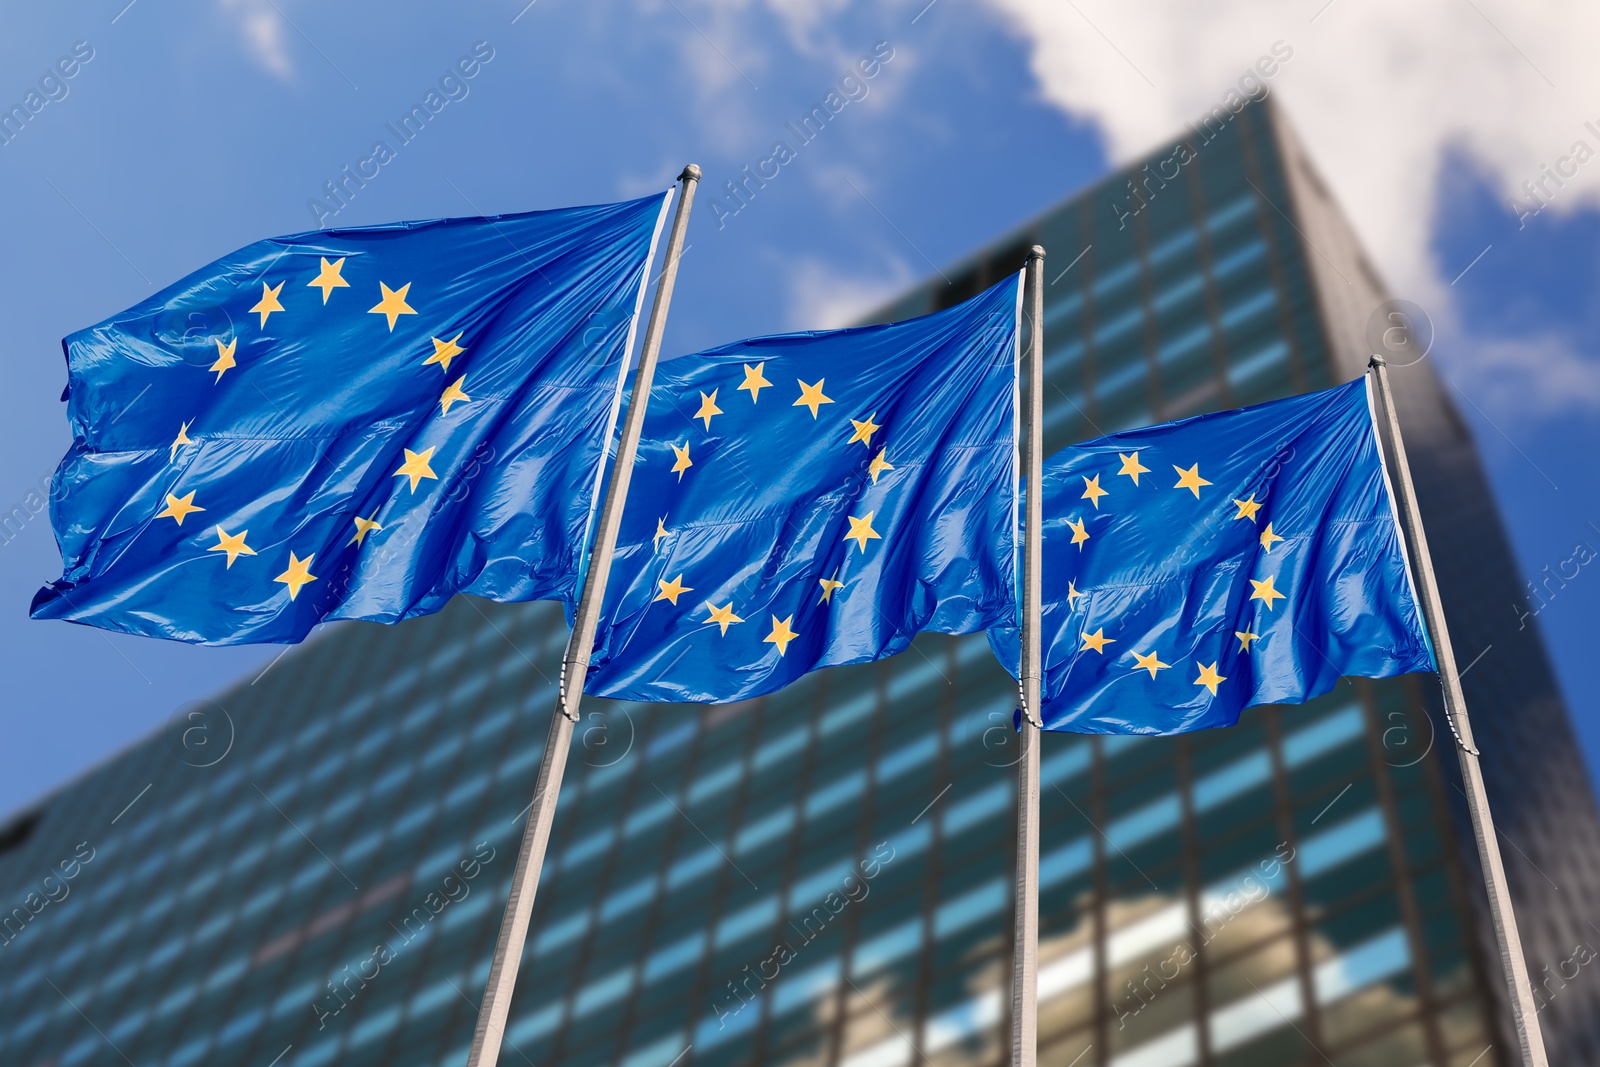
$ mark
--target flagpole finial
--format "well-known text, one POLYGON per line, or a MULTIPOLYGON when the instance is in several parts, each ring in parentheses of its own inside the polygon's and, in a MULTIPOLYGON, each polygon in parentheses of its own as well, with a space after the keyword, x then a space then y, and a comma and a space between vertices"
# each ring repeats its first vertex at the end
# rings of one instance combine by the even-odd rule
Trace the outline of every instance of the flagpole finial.
POLYGON ((1045 249, 1042 245, 1034 244, 1029 249, 1028 257, 1030 260, 1035 259, 1043 260, 1046 255, 1045 249))
POLYGON ((1374 367, 1383 367, 1388 364, 1384 357, 1376 353, 1372 353, 1369 359, 1369 368, 1374 367))
POLYGON ((679 180, 691 180, 698 182, 702 176, 702 170, 697 164, 689 163, 683 170, 679 176, 679 180))

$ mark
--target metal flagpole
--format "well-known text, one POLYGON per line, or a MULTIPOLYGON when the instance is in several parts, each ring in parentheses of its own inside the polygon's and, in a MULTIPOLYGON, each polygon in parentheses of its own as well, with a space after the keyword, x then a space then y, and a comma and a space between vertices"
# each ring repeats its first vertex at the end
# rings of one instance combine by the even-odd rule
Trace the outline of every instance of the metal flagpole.
POLYGON ((1433 645, 1444 696, 1445 711, 1454 735, 1490 905, 1490 911, 1511 996, 1511 1008, 1525 1067, 1548 1067, 1531 986, 1476 749, 1442 607, 1388 379, 1386 361, 1374 353, 1370 361, 1376 403, 1386 423, 1393 450, 1402 520, 1411 550, 1411 561, 1421 606, 1433 645))
POLYGON ((554 711, 530 809, 466 1067, 494 1067, 498 1059, 543 862, 549 840, 574 726, 579 720, 579 706, 619 525, 628 487, 693 198, 702 170, 692 163, 680 174, 682 188, 667 246, 665 261, 641 348, 630 401, 602 509, 588 569, 564 659, 558 703, 554 711))
POLYGON ((1030 249, 1026 266, 1027 305, 1030 322, 1024 549, 1020 679, 1023 699, 1017 790, 1017 829, 1012 1001, 1012 1067, 1035 1067, 1037 1051, 1037 979, 1040 743, 1041 644, 1042 480, 1043 348, 1042 279, 1045 250, 1036 244, 1030 249))

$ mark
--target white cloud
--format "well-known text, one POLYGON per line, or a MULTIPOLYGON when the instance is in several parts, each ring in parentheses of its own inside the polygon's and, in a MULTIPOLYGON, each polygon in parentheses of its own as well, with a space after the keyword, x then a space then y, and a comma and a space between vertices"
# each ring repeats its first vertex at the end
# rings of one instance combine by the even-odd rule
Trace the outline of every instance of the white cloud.
POLYGON ((1458 379, 1475 407, 1519 421, 1536 420, 1563 414, 1600 410, 1600 361, 1575 350, 1567 339, 1551 333, 1519 338, 1467 338, 1444 343, 1452 379, 1458 379))
POLYGON ((826 24, 848 7, 849 0, 769 0, 769 7, 784 21, 791 43, 806 54, 817 55, 836 50, 837 44, 832 35, 825 32, 826 24))
MULTIPOLYGON (((1281 39, 1294 53, 1269 84, 1369 251, 1399 292, 1453 321, 1448 282, 1454 266, 1435 262, 1428 246, 1441 173, 1451 151, 1471 157, 1505 204, 1581 139, 1600 151, 1600 137, 1584 128, 1586 119, 1600 124, 1600 68, 1590 53, 1600 34, 1600 6, 1545 0, 1424 0, 1382 4, 1351 0, 1315 0, 1291 5, 1267 0, 1144 0, 989 0, 1029 44, 1031 66, 1045 100, 1101 126, 1116 163, 1155 149, 1221 100, 1245 70, 1281 39)), ((1595 398, 1595 365, 1535 342, 1549 356, 1517 365, 1541 380, 1534 391, 1555 399, 1581 379, 1580 395, 1595 398)), ((1582 168, 1555 195, 1551 210, 1563 212, 1600 205, 1599 159, 1582 168)))
POLYGON ((853 277, 843 274, 835 265, 804 257, 794 267, 790 275, 790 299, 789 318, 796 329, 831 329, 850 325, 905 292, 916 280, 915 274, 902 260, 891 260, 887 269, 875 271, 867 276, 853 277))
POLYGON ((264 70, 286 81, 292 78, 294 69, 286 48, 286 26, 284 18, 270 0, 221 0, 221 8, 227 18, 234 22, 240 34, 248 55, 264 70))

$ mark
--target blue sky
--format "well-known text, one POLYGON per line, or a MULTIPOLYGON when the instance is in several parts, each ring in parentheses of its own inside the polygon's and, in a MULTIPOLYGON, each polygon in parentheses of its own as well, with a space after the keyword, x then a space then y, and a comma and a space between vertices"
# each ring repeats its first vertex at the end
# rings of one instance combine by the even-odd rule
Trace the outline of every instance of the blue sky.
MULTIPOLYGON (((94 52, 0 155, 6 256, 0 258, 0 320, 6 324, 0 511, 44 484, 70 442, 59 394, 66 378, 58 341, 243 243, 316 225, 309 202, 380 137, 482 41, 494 57, 335 217, 339 225, 602 202, 665 187, 688 160, 705 168, 707 195, 757 161, 879 41, 894 52, 860 98, 721 228, 704 200, 693 222, 665 346, 677 353, 772 329, 839 324, 1081 188, 1127 154, 1151 148, 1223 91, 1238 72, 1167 74, 1154 44, 1123 40, 1120 50, 1150 71, 1162 107, 1144 106, 1108 76, 1104 100, 1048 65, 1079 48, 1116 67, 1115 30, 1038 22, 1023 0, 882 3, 857 10, 831 0, 669 0, 620 8, 558 0, 462 5, 312 5, 299 0, 233 0, 172 6, 100 1, 13 8, 0 41, 0 103, 18 102, 80 40, 94 52)), ((1441 135, 1435 167, 1421 184, 1409 176, 1406 226, 1388 226, 1366 183, 1333 184, 1374 236, 1379 265, 1426 297, 1444 333, 1435 359, 1462 390, 1525 572, 1561 564, 1581 539, 1600 549, 1600 516, 1593 460, 1600 442, 1596 215, 1577 190, 1520 230, 1505 201, 1519 162, 1441 135)), ((25 618, 34 589, 60 572, 53 536, 41 515, 0 548, 0 813, 19 806, 272 658, 278 649, 197 649, 25 618)), ((1600 759, 1600 689, 1583 662, 1600 634, 1600 566, 1586 567, 1539 615, 1592 766, 1600 759)), ((1315 151, 1338 131, 1321 106, 1296 107, 1292 78, 1336 60, 1305 46, 1283 74, 1284 103, 1315 151)), ((1528 109, 1549 108, 1537 86, 1526 91, 1528 109)), ((1560 151, 1529 156, 1527 174, 1560 151)))

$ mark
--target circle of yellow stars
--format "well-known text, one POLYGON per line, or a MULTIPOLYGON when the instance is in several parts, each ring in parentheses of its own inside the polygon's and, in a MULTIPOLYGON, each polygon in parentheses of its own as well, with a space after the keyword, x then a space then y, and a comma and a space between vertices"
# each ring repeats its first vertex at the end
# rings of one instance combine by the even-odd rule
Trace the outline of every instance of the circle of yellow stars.
MULTIPOLYGON (((284 295, 288 279, 251 282, 260 285, 260 296, 248 311, 257 316, 256 328, 265 334, 274 315, 294 316, 300 307, 291 296, 286 307, 284 295)), ((412 282, 406 281, 393 288, 386 279, 377 281, 379 300, 366 313, 381 316, 391 334, 401 317, 419 314, 410 304, 412 282)), ((404 479, 407 496, 417 492, 422 482, 439 478, 432 466, 436 450, 436 445, 420 451, 403 448, 405 460, 392 474, 404 479)), ((281 584, 293 602, 305 586, 319 578, 311 569, 316 552, 301 556, 287 545, 288 559, 285 569, 270 581, 281 584)), ((242 557, 258 556, 258 551, 247 543, 248 528, 230 532, 224 525, 214 526, 215 543, 204 548, 207 553, 220 553, 227 571, 242 557)), ((319 291, 321 306, 327 307, 336 290, 353 288, 343 274, 346 258, 319 257, 320 269, 305 285, 319 291)), ((217 355, 205 372, 213 374, 212 385, 220 388, 228 371, 240 369, 237 335, 213 338, 217 355)), ((156 519, 170 519, 181 528, 188 517, 207 510, 196 501, 197 490, 165 493, 165 507, 154 515, 156 519)), ((452 362, 468 350, 462 345, 463 331, 448 339, 431 337, 432 353, 420 362, 422 366, 437 365, 448 376, 452 362)), ((467 374, 458 374, 443 389, 438 399, 440 419, 450 417, 457 406, 470 404, 474 398, 465 389, 467 374)), ((189 436, 198 419, 182 420, 169 449, 169 464, 200 447, 206 438, 189 436)), ((369 535, 385 529, 377 514, 352 516, 354 532, 345 545, 361 549, 369 535)))
MULTIPOLYGON (((1185 467, 1171 464, 1176 480, 1170 488, 1189 492, 1197 500, 1205 499, 1202 491, 1214 484, 1202 475, 1198 462, 1185 467)), ((1262 610, 1270 614, 1289 595, 1277 589, 1273 574, 1261 579, 1249 578, 1252 590, 1248 603, 1260 603, 1262 610)), ((1132 659, 1131 671, 1145 671, 1152 680, 1173 665, 1162 660, 1159 648, 1129 648, 1124 655, 1132 659)), ((1079 654, 1118 655, 1107 651, 1118 639, 1106 634, 1104 624, 1091 631, 1083 625, 1078 628, 1079 654)), ((1155 473, 1141 461, 1141 451, 1117 454, 1119 468, 1109 479, 1127 477, 1134 488, 1141 487, 1141 476, 1155 473)), ((1208 664, 1196 662, 1193 684, 1215 698, 1227 676, 1220 673, 1221 658, 1208 664)), ((1088 501, 1094 513, 1100 511, 1103 499, 1112 496, 1115 486, 1108 488, 1102 482, 1102 473, 1078 476, 1084 484, 1079 499, 1088 501)), ((1254 492, 1243 498, 1230 498, 1235 509, 1230 521, 1245 521, 1259 526, 1258 516, 1265 504, 1254 492)), ((1066 519, 1071 544, 1081 552, 1092 537, 1088 527, 1090 514, 1080 514, 1066 519)), ((1265 556, 1287 539, 1276 532, 1269 521, 1255 538, 1265 556)), ((1232 635, 1238 642, 1235 653, 1247 656, 1261 635, 1253 630, 1253 622, 1232 635)), ((1069 581, 1066 596, 1068 611, 1078 611, 1078 602, 1089 597, 1092 590, 1079 590, 1074 579, 1069 581)))
MULTIPOLYGON (((862 444, 869 454, 865 469, 873 486, 885 474, 894 470, 884 446, 874 448, 873 437, 884 429, 875 410, 860 418, 848 417, 850 431, 844 446, 862 444)), ((825 377, 812 382, 798 377, 794 380, 798 395, 788 406, 802 409, 814 421, 822 421, 824 408, 836 401, 827 395, 825 377)), ((845 515, 848 527, 841 540, 853 543, 853 554, 865 557, 872 542, 883 538, 873 525, 878 511, 871 510, 859 515, 845 515)), ((689 420, 699 422, 703 431, 711 433, 715 417, 726 414, 720 400, 722 386, 707 391, 696 388, 687 403, 695 405, 689 420)), ((741 365, 743 378, 733 391, 748 395, 749 404, 758 406, 763 390, 778 387, 765 374, 767 359, 741 365)), ((690 610, 705 613, 700 624, 715 626, 720 636, 726 636, 730 627, 747 621, 735 613, 733 601, 721 605, 709 600, 690 610)), ((773 645, 780 657, 785 655, 789 643, 801 634, 794 627, 794 613, 784 618, 770 615, 770 631, 761 641, 773 645)), ((667 441, 673 460, 668 472, 680 483, 695 464, 692 440, 667 441)), ((670 579, 656 579, 657 592, 650 603, 664 601, 677 608, 680 595, 692 591, 681 573, 670 579)), ((829 604, 847 584, 836 569, 832 575, 818 577, 818 604, 829 604)), ((651 539, 652 551, 657 553, 672 534, 665 515, 659 517, 651 539)))

